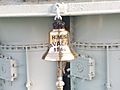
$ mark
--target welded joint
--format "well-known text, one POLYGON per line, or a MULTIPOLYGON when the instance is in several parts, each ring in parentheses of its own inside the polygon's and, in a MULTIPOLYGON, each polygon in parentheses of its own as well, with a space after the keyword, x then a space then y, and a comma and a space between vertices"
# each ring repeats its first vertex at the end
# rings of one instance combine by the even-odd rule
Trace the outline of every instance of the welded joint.
MULTIPOLYGON (((12 51, 19 50, 25 50, 27 46, 28 50, 38 49, 43 48, 43 49, 47 47, 48 47, 48 43, 46 42, 41 42, 43 43, 36 44, 22 45, 10 45, 0 44, 0 49, 5 50, 14 50, 12 51)), ((119 48, 120 47, 120 43, 86 43, 78 42, 74 42, 71 44, 75 47, 80 48, 84 47, 85 48, 104 48, 102 49, 106 48, 106 46, 111 49, 112 48, 119 48)), ((80 55, 80 57, 85 58, 90 56, 80 55)))
POLYGON ((0 49, 5 50, 10 50, 14 51, 19 50, 25 50, 27 47, 27 50, 32 50, 39 49, 43 49, 47 47, 48 47, 48 43, 41 43, 39 44, 33 44, 29 45, 31 44, 27 45, 10 45, 0 44, 0 49))

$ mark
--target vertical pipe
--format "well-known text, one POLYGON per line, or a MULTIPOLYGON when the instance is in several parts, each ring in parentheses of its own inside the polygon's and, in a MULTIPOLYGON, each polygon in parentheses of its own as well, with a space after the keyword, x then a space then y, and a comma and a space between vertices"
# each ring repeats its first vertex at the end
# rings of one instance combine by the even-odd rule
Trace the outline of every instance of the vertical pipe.
POLYGON ((29 68, 29 64, 28 51, 28 47, 27 46, 25 47, 26 53, 26 67, 27 71, 26 69, 27 73, 27 83, 26 84, 27 90, 30 90, 31 83, 30 78, 29 68))
POLYGON ((111 86, 110 81, 110 65, 109 52, 109 46, 106 46, 106 54, 107 66, 107 83, 106 84, 107 90, 110 90, 111 86))

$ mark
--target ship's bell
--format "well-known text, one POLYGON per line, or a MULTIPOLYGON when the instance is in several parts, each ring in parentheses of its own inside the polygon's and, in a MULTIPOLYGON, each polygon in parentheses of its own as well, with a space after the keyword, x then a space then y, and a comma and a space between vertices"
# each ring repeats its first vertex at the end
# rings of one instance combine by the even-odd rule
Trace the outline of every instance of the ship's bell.
POLYGON ((53 24, 53 30, 49 32, 49 44, 48 49, 44 55, 43 55, 42 59, 50 61, 69 61, 75 59, 77 57, 77 53, 71 48, 70 43, 70 38, 69 33, 66 29, 65 31, 65 24, 64 22, 60 20, 56 20, 53 24))

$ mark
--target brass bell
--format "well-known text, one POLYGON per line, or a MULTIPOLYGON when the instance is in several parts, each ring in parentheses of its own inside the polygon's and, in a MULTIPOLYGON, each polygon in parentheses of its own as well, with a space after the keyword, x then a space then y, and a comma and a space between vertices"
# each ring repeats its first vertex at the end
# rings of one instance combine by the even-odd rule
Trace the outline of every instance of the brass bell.
POLYGON ((60 20, 56 20, 53 24, 53 30, 49 32, 49 44, 48 49, 44 55, 43 55, 42 59, 50 61, 69 61, 75 59, 77 57, 77 53, 71 48, 70 43, 70 36, 68 31, 66 30, 65 29, 65 24, 64 22, 60 20))

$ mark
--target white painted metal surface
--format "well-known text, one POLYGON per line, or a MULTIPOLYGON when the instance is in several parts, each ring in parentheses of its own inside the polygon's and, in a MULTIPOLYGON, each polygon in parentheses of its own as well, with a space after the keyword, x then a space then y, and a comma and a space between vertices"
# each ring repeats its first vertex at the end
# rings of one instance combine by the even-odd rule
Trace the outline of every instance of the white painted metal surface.
POLYGON ((43 18, 0 18, 0 40, 2 44, 10 45, 10 44, 14 46, 14 45, 23 45, 21 49, 21 46, 19 48, 17 47, 13 49, 11 48, 6 49, 5 47, 0 48, 0 51, 4 53, 6 55, 11 56, 14 58, 15 58, 17 65, 17 71, 18 77, 12 82, 4 80, 1 80, 2 86, 1 90, 27 90, 26 85, 29 80, 31 81, 31 85, 30 90, 56 90, 56 84, 55 86, 56 80, 56 63, 54 62, 48 62, 41 59, 47 48, 40 45, 37 48, 33 47, 29 49, 29 45, 34 46, 36 43, 36 45, 42 42, 47 42, 48 38, 48 33, 52 28, 52 24, 53 18, 45 18, 41 17, 43 18), (26 54, 25 46, 28 47, 27 53, 26 54), (27 63, 26 60, 26 58, 27 59, 27 63), (29 67, 26 66, 28 65, 29 67), (28 81, 27 79, 28 77, 28 81), (27 55, 27 58, 26 57, 27 55))
MULTIPOLYGON (((70 3, 66 3, 62 6, 60 7, 65 7, 64 10, 60 10, 65 12, 60 13, 64 16, 70 16, 83 15, 104 14, 119 13, 120 13, 120 1, 104 1, 102 2, 82 2, 70 3)), ((4 5, 0 6, 0 17, 23 17, 38 16, 53 16, 56 14, 53 12, 52 11, 55 3, 51 4, 41 4, 25 5, 4 5)))
MULTIPOLYGON (((76 44, 77 49, 76 49, 78 53, 88 55, 94 58, 96 62, 95 72, 96 74, 95 78, 92 79, 94 80, 89 81, 81 79, 75 78, 71 78, 71 86, 72 90, 118 90, 120 87, 120 85, 117 83, 120 83, 120 79, 119 77, 120 73, 118 69, 120 68, 119 57, 120 49, 119 45, 120 41, 120 34, 119 36, 120 30, 120 24, 119 26, 120 20, 120 14, 114 14, 110 15, 100 15, 86 16, 82 16, 71 18, 73 19, 73 23, 72 27, 74 31, 73 33, 74 41, 80 42, 76 44), (106 48, 107 46, 107 50, 106 48)), ((73 70, 72 69, 71 74, 75 72, 75 71, 74 67, 73 70)), ((71 68, 73 64, 71 61, 71 68)), ((84 68, 86 68, 85 66, 84 68)))

